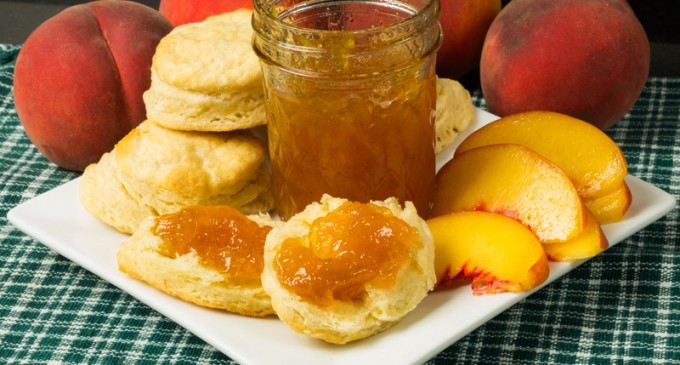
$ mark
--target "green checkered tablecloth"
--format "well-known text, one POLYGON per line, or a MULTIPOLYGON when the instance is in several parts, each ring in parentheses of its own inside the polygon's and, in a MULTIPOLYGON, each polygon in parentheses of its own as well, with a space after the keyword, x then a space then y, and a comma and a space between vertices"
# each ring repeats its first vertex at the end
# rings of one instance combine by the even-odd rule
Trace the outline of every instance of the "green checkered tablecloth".
MULTIPOLYGON (((0 363, 99 364, 160 363, 215 364, 233 363, 230 359, 189 332, 127 294, 49 249, 12 226, 6 219, 7 212, 16 205, 75 178, 78 174, 60 169, 43 158, 25 136, 13 105, 12 90, 13 68, 19 46, 0 45, 0 220, 0 363)), ((430 364, 680 364, 680 244, 677 207, 670 214, 507 310, 431 359, 430 364)), ((644 179, 680 199, 680 79, 651 78, 634 108, 609 134, 622 148, 628 160, 630 173, 644 179)), ((477 90, 474 98, 478 106, 485 107, 477 90)))

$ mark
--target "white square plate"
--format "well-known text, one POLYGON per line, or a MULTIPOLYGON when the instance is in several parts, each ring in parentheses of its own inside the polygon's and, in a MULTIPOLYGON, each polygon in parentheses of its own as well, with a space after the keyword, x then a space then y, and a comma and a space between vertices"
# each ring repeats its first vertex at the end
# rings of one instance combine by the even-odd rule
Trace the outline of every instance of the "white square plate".
MULTIPOLYGON (((84 210, 79 201, 79 178, 34 198, 12 209, 8 214, 9 221, 26 233, 62 255, 135 297, 192 332, 236 361, 243 364, 357 364, 374 363, 407 364, 422 363, 533 292, 473 296, 469 285, 432 293, 411 313, 395 326, 382 333, 364 340, 342 346, 332 345, 298 334, 273 317, 261 319, 245 317, 216 310, 207 309, 181 301, 121 273, 117 268, 116 253, 121 242, 129 237, 103 224, 84 210)), ((626 177, 634 200, 622 222, 602 226, 611 246, 620 242, 666 214, 675 206, 675 199, 665 192, 635 177, 626 177)), ((496 119, 494 115, 478 109, 475 122, 450 146, 436 157, 438 168, 451 158, 458 143, 474 130, 496 119)), ((550 263, 551 272, 546 285, 564 275, 585 261, 570 263, 550 263)))

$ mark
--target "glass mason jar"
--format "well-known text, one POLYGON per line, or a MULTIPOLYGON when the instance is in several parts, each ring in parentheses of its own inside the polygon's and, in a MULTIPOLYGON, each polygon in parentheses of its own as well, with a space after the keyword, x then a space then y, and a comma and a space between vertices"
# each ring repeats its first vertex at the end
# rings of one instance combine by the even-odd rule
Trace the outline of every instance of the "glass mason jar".
POLYGON ((355 201, 382 200, 393 196, 402 201, 412 201, 421 216, 427 217, 431 210, 435 181, 435 136, 434 121, 436 96, 435 73, 435 57, 442 38, 439 24, 440 0, 254 0, 253 24, 255 32, 253 45, 261 60, 266 102, 269 147, 277 211, 286 220, 312 202, 319 200, 324 193, 355 201))

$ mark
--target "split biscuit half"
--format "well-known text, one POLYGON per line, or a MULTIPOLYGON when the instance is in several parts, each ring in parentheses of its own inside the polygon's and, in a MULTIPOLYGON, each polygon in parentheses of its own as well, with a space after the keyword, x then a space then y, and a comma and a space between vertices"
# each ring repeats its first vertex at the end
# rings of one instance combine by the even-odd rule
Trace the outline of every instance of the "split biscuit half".
MULTIPOLYGON (((254 279, 247 280, 232 274, 225 267, 215 267, 204 264, 206 258, 192 249, 185 253, 179 254, 169 249, 162 235, 155 230, 156 224, 167 216, 158 216, 145 219, 134 234, 126 242, 122 243, 117 255, 117 260, 120 270, 128 275, 179 299, 205 307, 219 309, 247 316, 259 317, 274 314, 270 299, 262 287, 259 275, 254 279)), ((240 257, 238 251, 228 244, 210 249, 220 251, 220 258, 238 266, 240 257)), ((240 216, 240 219, 251 220, 260 227, 273 226, 279 223, 271 220, 267 215, 240 216)), ((224 219, 218 217, 207 222, 199 223, 199 227, 213 226, 230 227, 242 227, 240 222, 219 222, 224 219)), ((235 242, 246 245, 260 245, 251 249, 256 252, 261 252, 264 240, 256 242, 246 239, 235 242)), ((201 244, 221 245, 221 241, 207 240, 210 242, 201 244)), ((262 261, 253 263, 247 261, 245 265, 262 266, 262 261)), ((198 237, 202 234, 199 229, 195 233, 198 237)))
MULTIPOLYGON (((284 245, 291 240, 303 243, 311 251, 331 249, 325 237, 318 241, 318 236, 310 237, 310 230, 315 220, 326 216, 343 206, 347 200, 324 195, 320 202, 310 204, 302 211, 268 234, 264 249, 264 269, 262 275, 262 285, 271 298, 273 307, 280 319, 296 331, 332 343, 341 344, 365 338, 378 333, 394 325, 415 308, 434 286, 436 279, 434 271, 434 241, 424 220, 419 217, 412 202, 407 202, 403 208, 395 198, 370 202, 376 205, 388 209, 390 215, 406 223, 414 233, 414 238, 409 241, 406 260, 394 275, 393 285, 382 285, 379 280, 366 282, 363 287, 363 294, 351 300, 337 299, 334 293, 330 304, 322 305, 308 300, 283 284, 289 281, 281 276, 277 254, 287 250, 284 245)), ((356 268, 349 271, 345 281, 335 282, 341 288, 352 284, 353 277, 357 275, 356 268)), ((374 243, 368 238, 364 244, 369 245, 374 243)), ((372 232, 379 235, 385 233, 382 228, 379 232, 372 232)), ((306 270, 302 264, 297 273, 306 270)), ((309 263, 311 269, 317 264, 309 263)), ((294 281, 306 281, 301 278, 294 281)), ((322 262, 329 261, 325 257, 322 262)))

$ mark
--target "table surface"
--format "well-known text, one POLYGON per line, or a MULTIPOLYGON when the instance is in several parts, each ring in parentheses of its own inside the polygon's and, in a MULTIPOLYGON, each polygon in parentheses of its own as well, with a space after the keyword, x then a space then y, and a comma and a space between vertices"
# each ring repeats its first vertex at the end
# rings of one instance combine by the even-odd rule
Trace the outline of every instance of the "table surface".
MULTIPOLYGON (((0 44, 0 306, 0 363, 62 363, 66 364, 157 363, 169 362, 211 364, 232 363, 230 359, 186 330, 132 297, 25 235, 6 220, 7 212, 15 206, 79 176, 49 163, 27 139, 14 108, 12 92, 13 69, 20 46, 0 44)), ((429 360, 428 364, 616 364, 642 363, 680 364, 680 241, 678 233, 678 208, 663 218, 512 307, 429 360)), ((607 132, 620 146, 629 162, 629 172, 680 199, 680 78, 649 78, 641 97, 629 114, 607 132)), ((484 109, 485 104, 478 90, 473 90, 475 104, 484 109)))

